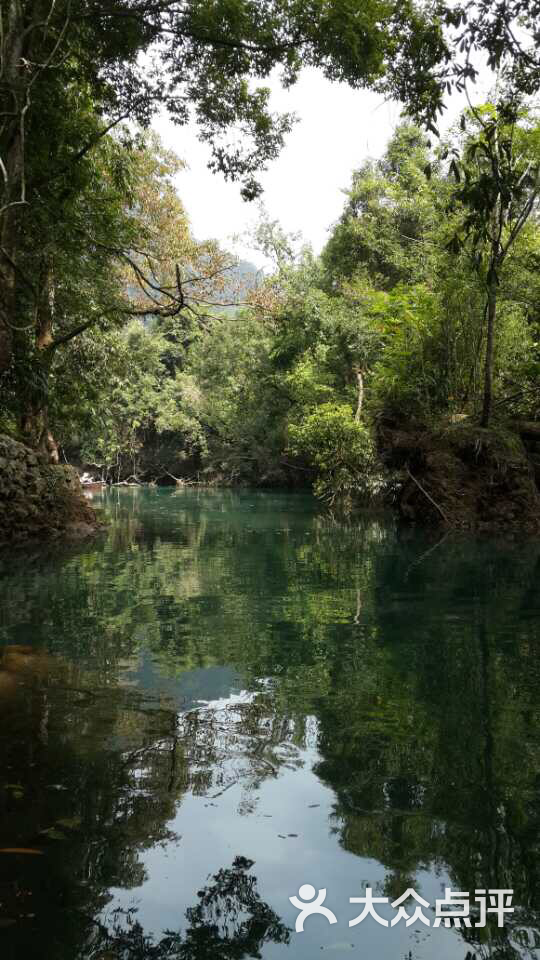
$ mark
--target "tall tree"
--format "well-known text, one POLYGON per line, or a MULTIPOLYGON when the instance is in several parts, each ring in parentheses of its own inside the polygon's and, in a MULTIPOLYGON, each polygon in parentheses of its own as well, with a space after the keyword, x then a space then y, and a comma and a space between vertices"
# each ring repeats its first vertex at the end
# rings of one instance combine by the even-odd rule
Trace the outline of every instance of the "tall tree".
POLYGON ((63 391, 69 399, 74 391, 68 381, 75 365, 60 360, 67 347, 83 335, 103 336, 104 331, 120 326, 130 318, 191 316, 196 320, 198 301, 208 301, 218 291, 231 260, 213 244, 195 242, 172 179, 179 168, 178 157, 163 149, 157 137, 139 134, 134 140, 125 130, 115 135, 108 134, 78 165, 75 183, 61 183, 53 197, 29 209, 19 243, 18 269, 26 281, 17 294, 18 322, 13 339, 14 360, 10 378, 5 377, 4 397, 26 440, 56 460, 57 451, 48 416, 51 395, 63 391))
POLYGON ((472 107, 462 118, 462 129, 466 135, 461 152, 454 146, 450 166, 458 185, 452 202, 462 207, 464 214, 458 232, 451 241, 451 249, 457 253, 466 244, 474 266, 485 288, 485 346, 484 385, 481 424, 484 428, 489 425, 492 407, 498 291, 501 271, 517 239, 536 208, 540 190, 539 128, 517 94, 502 94, 496 103, 487 105, 480 109, 472 107))
POLYGON ((433 272, 431 249, 424 241, 439 219, 438 204, 444 191, 444 184, 438 179, 426 180, 424 171, 430 155, 427 138, 420 128, 409 123, 403 123, 397 127, 382 158, 378 160, 368 160, 354 173, 343 212, 323 252, 323 261, 326 267, 329 286, 335 290, 343 279, 363 274, 372 282, 389 289, 400 283, 422 282, 433 272))
POLYGON ((294 0, 268 0, 254 5, 250 0, 217 0, 211 3, 190 0, 6 0, 1 12, 0 59, 0 373, 10 366, 17 319, 19 288, 28 281, 20 273, 19 248, 29 209, 50 199, 60 180, 77 178, 77 166, 111 128, 127 117, 147 124, 155 106, 164 105, 180 126, 194 116, 202 138, 212 144, 212 167, 228 177, 242 180, 244 197, 251 198, 260 191, 255 172, 278 153, 292 118, 269 113, 269 90, 252 82, 267 77, 275 67, 281 66, 285 85, 293 84, 303 65, 319 66, 328 77, 360 87, 380 76, 405 34, 422 29, 423 20, 411 2, 368 0, 358 7, 343 0, 313 0, 308 4, 294 0), (42 142, 41 112, 47 104, 62 115, 71 91, 70 114, 79 115, 78 95, 89 101, 98 125, 54 123, 48 133, 49 145, 58 137, 61 150, 52 150, 57 160, 45 172, 31 162, 42 142))

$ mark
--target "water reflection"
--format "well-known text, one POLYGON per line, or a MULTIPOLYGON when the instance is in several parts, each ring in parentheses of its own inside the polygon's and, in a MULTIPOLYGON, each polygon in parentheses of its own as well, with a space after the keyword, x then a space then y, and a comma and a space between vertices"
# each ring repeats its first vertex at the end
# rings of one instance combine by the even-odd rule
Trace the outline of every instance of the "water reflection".
POLYGON ((264 943, 289 944, 290 932, 277 915, 261 898, 257 890, 257 878, 250 872, 254 862, 238 855, 230 868, 221 868, 202 891, 198 892, 199 903, 186 911, 187 928, 185 934, 169 932, 157 942, 150 936, 146 935, 131 911, 118 911, 116 919, 110 931, 102 930, 97 946, 103 958, 102 947, 106 947, 110 955, 127 960, 138 960, 142 958, 156 960, 213 960, 217 957, 227 960, 241 960, 246 957, 261 958, 264 943))
POLYGON ((113 522, 106 537, 94 545, 1 558, 0 689, 0 945, 3 957, 100 958, 312 957, 322 949, 380 958, 520 958, 540 956, 540 742, 539 701, 540 549, 534 542, 500 543, 445 539, 441 544, 378 519, 345 525, 322 515, 308 497, 210 491, 105 494, 103 503, 113 522), (505 926, 454 930, 382 929, 371 920, 349 930, 355 910, 347 901, 368 883, 393 900, 411 886, 433 903, 449 884, 456 890, 514 888, 516 911, 505 926), (297 915, 287 900, 305 881, 327 889, 340 929, 311 920, 302 936, 289 932, 297 915))

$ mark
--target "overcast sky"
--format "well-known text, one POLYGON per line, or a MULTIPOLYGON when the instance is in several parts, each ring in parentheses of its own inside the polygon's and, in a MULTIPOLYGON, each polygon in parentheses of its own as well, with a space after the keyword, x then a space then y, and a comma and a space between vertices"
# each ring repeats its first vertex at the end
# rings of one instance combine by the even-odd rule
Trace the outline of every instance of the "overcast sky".
MULTIPOLYGON (((326 241, 328 229, 339 216, 344 202, 342 190, 350 184, 351 172, 367 158, 380 156, 400 117, 400 105, 383 101, 381 96, 326 81, 318 71, 310 69, 303 72, 298 83, 288 91, 284 91, 277 80, 267 84, 272 90, 271 109, 294 112, 299 117, 279 157, 260 178, 264 188, 263 202, 271 218, 279 220, 286 232, 300 232, 318 253, 326 241)), ((195 236, 199 239, 216 238, 226 247, 261 266, 263 258, 244 243, 232 240, 235 235, 245 235, 258 218, 257 203, 243 202, 238 184, 225 182, 221 175, 211 173, 207 168, 209 149, 197 140, 195 128, 190 127, 178 128, 162 117, 155 124, 166 145, 174 150, 189 166, 177 178, 179 193, 189 215, 195 236)), ((445 123, 455 117, 463 102, 454 98, 445 123)))

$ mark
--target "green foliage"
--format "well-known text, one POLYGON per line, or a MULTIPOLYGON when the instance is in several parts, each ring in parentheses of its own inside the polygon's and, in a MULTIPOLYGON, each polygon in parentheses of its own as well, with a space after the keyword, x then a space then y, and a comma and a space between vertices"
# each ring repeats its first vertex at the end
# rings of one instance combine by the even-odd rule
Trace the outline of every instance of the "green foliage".
POLYGON ((240 479, 271 482, 282 479, 280 461, 283 448, 283 413, 288 401, 281 393, 274 377, 270 359, 271 333, 265 320, 240 311, 233 319, 214 319, 200 338, 191 347, 184 368, 169 387, 171 424, 178 425, 178 416, 185 418, 183 428, 192 438, 190 442, 201 460, 202 469, 210 476, 216 476, 228 482, 240 479))
POLYGON ((433 291, 423 286, 397 288, 387 298, 385 311, 381 315, 380 321, 385 331, 385 344, 378 361, 374 366, 372 383, 374 411, 395 420, 404 421, 408 418, 426 419, 452 407, 453 399, 450 394, 451 382, 444 371, 446 361, 441 300, 433 291))
POLYGON ((110 334, 104 344, 105 350, 102 360, 101 383, 95 396, 91 421, 81 432, 80 452, 84 461, 98 466, 103 475, 119 479, 127 473, 136 477, 140 468, 140 457, 145 441, 152 432, 160 404, 160 388, 166 373, 161 358, 166 346, 164 339, 159 333, 147 331, 136 319, 123 332, 110 334))
MULTIPOLYGON (((132 266, 136 284, 162 315, 178 314, 186 305, 182 271, 186 265, 171 232, 167 233, 169 268, 161 269, 163 250, 149 233, 141 181, 140 138, 131 132, 137 123, 146 130, 153 112, 161 105, 179 126, 195 120, 199 136, 211 146, 211 168, 242 184, 242 195, 249 200, 261 193, 257 173, 278 154, 293 118, 270 112, 270 90, 263 84, 275 68, 281 68, 284 85, 291 86, 304 66, 318 67, 327 77, 359 87, 384 75, 390 56, 409 33, 408 15, 421 24, 410 3, 366 0, 358 10, 344 0, 316 0, 308 5, 282 0, 257 5, 248 0, 220 0, 210 3, 157 0, 153 2, 60 0, 45 11, 41 0, 12 3, 1 33, 0 82, 0 156, 3 162, 0 183, 0 369, 2 396, 19 418, 30 442, 41 447, 47 433, 48 384, 53 350, 89 327, 102 328, 119 321, 125 308, 119 295, 118 267, 132 266), (117 138, 110 133, 126 120, 131 123, 117 138)), ((149 164, 146 171, 165 186, 165 202, 172 195, 159 164, 149 164)))
POLYGON ((295 456, 303 456, 318 471, 314 489, 318 495, 332 502, 338 497, 369 497, 380 491, 382 480, 377 463, 372 437, 365 425, 355 420, 349 405, 324 402, 305 415, 299 424, 289 424, 289 449, 295 456))
POLYGON ((323 260, 328 276, 327 282, 333 289, 345 278, 351 278, 361 272, 375 285, 388 289, 401 282, 417 282, 427 279, 433 269, 433 248, 425 240, 432 234, 445 197, 446 187, 439 176, 426 180, 425 169, 429 155, 428 140, 416 126, 404 124, 396 129, 383 158, 377 161, 368 161, 353 175, 344 210, 323 253, 323 260))
MULTIPOLYGON (((251 306, 223 316, 159 319, 139 335, 139 348, 129 349, 124 335, 115 338, 113 353, 121 367, 115 392, 105 385, 102 423, 109 423, 110 462, 117 456, 123 474, 131 461, 158 474, 161 463, 169 472, 227 482, 268 483, 312 482, 317 493, 327 498, 364 499, 387 489, 375 451, 378 422, 433 424, 476 414, 481 395, 484 342, 484 290, 477 269, 464 248, 457 255, 448 251, 448 242, 461 222, 463 204, 454 195, 452 216, 441 218, 454 194, 453 178, 444 176, 443 159, 431 156, 429 182, 424 171, 430 156, 425 139, 414 127, 399 127, 383 158, 353 177, 353 190, 321 260, 264 216, 255 240, 275 261, 275 270, 250 294, 251 306)), ((496 360, 497 403, 509 395, 515 411, 526 417, 537 368, 536 350, 538 319, 535 312, 538 257, 537 229, 532 222, 522 230, 501 272, 496 360), (523 287, 532 292, 524 301, 523 287)))
POLYGON ((478 63, 484 63, 497 75, 499 84, 504 84, 527 96, 534 96, 539 90, 539 61, 537 40, 539 24, 539 13, 537 4, 528 0, 516 0, 494 6, 491 0, 479 0, 473 4, 438 3, 424 9, 422 18, 411 17, 407 11, 409 30, 396 50, 391 70, 379 85, 386 93, 404 104, 408 115, 438 136, 438 118, 444 113, 447 95, 455 91, 460 93, 473 86, 478 76, 478 63))
MULTIPOLYGON (((240 310, 226 278, 233 261, 212 242, 195 242, 173 181, 181 163, 152 134, 125 129, 104 134, 97 93, 90 77, 81 88, 76 65, 54 104, 55 79, 47 74, 34 93, 43 110, 29 115, 28 136, 37 149, 26 165, 31 201, 21 223, 18 259, 21 275, 39 277, 38 302, 27 284, 19 283, 16 298, 20 327, 15 338, 15 361, 3 382, 3 427, 12 430, 32 414, 44 435, 49 428, 69 453, 97 466, 109 477, 197 476, 223 482, 312 483, 323 496, 366 497, 384 486, 374 453, 379 423, 430 422, 478 415, 485 353, 485 303, 490 225, 486 221, 495 193, 507 207, 499 243, 506 249, 497 266, 497 341, 493 356, 494 404, 526 418, 537 415, 534 384, 538 375, 540 247, 534 209, 540 137, 534 115, 521 110, 510 124, 503 102, 466 112, 462 128, 435 152, 421 130, 407 122, 398 126, 382 158, 368 161, 353 174, 343 211, 320 258, 264 214, 253 241, 275 264, 270 276, 242 282, 240 310), (93 143, 71 169, 69 157, 82 139, 93 143), (51 150, 44 149, 44 129, 55 131, 51 150), (36 197, 40 169, 49 186, 36 197), (500 161, 496 178, 488 161, 496 155, 500 161)), ((246 50, 232 39, 246 31, 252 40, 274 37, 284 10, 281 2, 266 8, 255 25, 253 10, 240 2, 185 8, 188 35, 183 66, 164 49, 166 68, 175 82, 188 75, 200 85, 190 93, 204 137, 222 133, 237 120, 245 133, 255 124, 262 141, 279 130, 265 116, 267 95, 246 85, 246 73, 254 63, 261 77, 278 59, 294 81, 300 61, 296 51, 246 50), (190 30, 215 29, 218 15, 232 45, 221 48, 193 39, 190 30), (207 67, 207 77, 191 57, 196 49, 207 67)), ((359 67, 345 61, 358 42, 343 5, 316 4, 309 24, 298 7, 293 12, 311 39, 302 56, 355 84, 359 67), (338 45, 337 24, 349 24, 338 45)), ((217 165, 256 192, 252 177, 261 158, 256 149, 247 163, 243 154, 230 162, 223 153, 217 165)), ((384 45, 371 47, 370 72, 384 45)), ((376 5, 369 5, 362 13, 368 23, 376 5)), ((146 18, 137 12, 137 30, 146 18)))

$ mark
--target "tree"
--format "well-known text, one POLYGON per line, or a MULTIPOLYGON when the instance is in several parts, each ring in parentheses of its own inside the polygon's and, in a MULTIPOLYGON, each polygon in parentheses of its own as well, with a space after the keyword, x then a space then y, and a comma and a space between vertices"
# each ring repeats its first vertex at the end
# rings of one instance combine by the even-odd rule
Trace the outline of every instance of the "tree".
POLYGON ((539 145, 540 129, 519 96, 511 93, 501 95, 495 103, 479 108, 471 108, 462 118, 461 126, 465 136, 461 152, 454 146, 450 166, 458 184, 452 203, 462 206, 463 217, 459 230, 451 240, 450 249, 456 254, 466 244, 475 269, 485 288, 486 298, 484 314, 486 323, 483 405, 481 419, 481 427, 489 426, 492 407, 498 290, 502 268, 520 234, 535 210, 540 192, 540 162, 539 145))
MULTIPOLYGON (((61 184, 56 193, 28 210, 24 231, 19 240, 19 271, 28 282, 17 291, 18 323, 13 342, 13 361, 10 378, 4 377, 4 393, 11 386, 11 407, 25 439, 55 460, 57 451, 47 412, 55 386, 70 396, 72 391, 67 379, 73 365, 58 360, 69 344, 89 330, 101 337, 106 330, 120 326, 131 317, 171 319, 182 314, 185 327, 188 316, 197 316, 197 303, 205 304, 221 289, 223 275, 233 262, 212 243, 196 243, 191 236, 186 215, 172 180, 180 165, 177 156, 163 149, 157 137, 120 130, 103 138, 79 164, 74 182, 61 184)), ((82 122, 77 114, 66 123, 82 122)))
POLYGON ((255 862, 238 855, 230 867, 220 869, 203 889, 198 891, 199 902, 186 910, 187 927, 184 933, 168 932, 156 942, 153 937, 146 934, 143 927, 130 911, 118 911, 125 921, 117 919, 111 930, 103 928, 97 944, 92 952, 92 957, 102 956, 104 949, 123 960, 213 960, 217 955, 223 960, 241 960, 248 957, 252 960, 261 960, 263 946, 268 943, 289 944, 291 931, 258 893, 256 876, 248 873, 255 862))
MULTIPOLYGON (((534 309, 534 293, 524 295, 524 289, 536 290, 533 267, 534 257, 535 160, 537 148, 534 117, 525 113, 511 130, 512 144, 503 138, 504 148, 512 153, 494 164, 498 179, 494 184, 492 166, 478 145, 485 133, 471 111, 467 112, 460 138, 433 151, 419 129, 406 124, 398 128, 380 160, 367 162, 354 176, 343 212, 322 255, 326 273, 325 286, 337 296, 352 299, 351 290, 371 290, 371 328, 380 331, 381 346, 367 397, 376 400, 376 409, 395 421, 465 413, 476 409, 483 363, 487 264, 486 230, 490 230, 489 214, 478 208, 483 196, 508 191, 512 175, 523 195, 514 195, 508 213, 496 272, 499 315, 497 375, 499 386, 512 384, 518 366, 525 371, 533 337, 526 318, 534 309), (465 176, 461 158, 469 146, 475 161, 465 176), (516 166, 513 173, 501 173, 507 164, 516 166)), ((488 114, 478 117, 485 125, 488 114)), ((491 139, 484 149, 492 150, 491 139)))
POLYGON ((8 0, 2 15, 0 92, 1 96, 0 154, 2 175, 0 197, 0 373, 10 368, 22 286, 31 291, 19 263, 20 244, 29 212, 35 205, 53 205, 59 183, 71 183, 81 162, 114 126, 127 118, 147 124, 153 109, 162 103, 180 126, 194 116, 202 138, 212 144, 212 167, 230 178, 242 180, 244 197, 251 198, 260 192, 255 172, 277 154, 292 118, 272 115, 268 108, 269 90, 251 81, 266 78, 275 67, 282 67, 284 84, 292 85, 303 65, 318 66, 329 78, 360 86, 381 75, 404 33, 419 28, 423 22, 411 3, 370 0, 353 9, 345 0, 315 0, 308 6, 295 0, 270 0, 257 6, 246 0, 218 0, 210 5, 191 0, 52 0, 8 0), (45 171, 31 161, 43 145, 42 111, 49 115, 48 142, 57 146, 45 171), (93 122, 83 122, 78 97, 89 107, 93 122), (78 122, 62 124, 68 100, 68 116, 78 122))
POLYGON ((297 455, 304 455, 309 463, 315 467, 318 475, 314 488, 316 493, 333 503, 337 497, 346 498, 363 496, 367 499, 382 487, 382 477, 377 476, 377 461, 372 439, 366 426, 353 416, 350 405, 323 402, 307 413, 298 424, 292 423, 289 429, 289 439, 291 452, 297 455))
POLYGON ((399 283, 423 282, 433 270, 433 249, 428 242, 439 218, 438 211, 446 189, 444 183, 435 175, 428 182, 423 172, 430 158, 429 143, 424 133, 415 125, 404 123, 397 126, 381 160, 367 160, 361 168, 353 173, 351 186, 346 192, 347 199, 342 213, 321 256, 328 275, 327 284, 334 290, 345 280, 362 274, 377 286, 389 289, 399 283))
POLYGON ((505 0, 495 5, 489 0, 478 0, 474 3, 449 3, 445 0, 437 0, 430 8, 426 20, 402 36, 403 42, 396 50, 391 70, 382 78, 379 87, 404 104, 407 114, 436 135, 438 118, 445 111, 445 97, 453 91, 462 92, 477 79, 479 62, 485 62, 501 81, 525 95, 533 95, 539 90, 540 62, 538 39, 540 32, 540 9, 534 0, 505 0))

